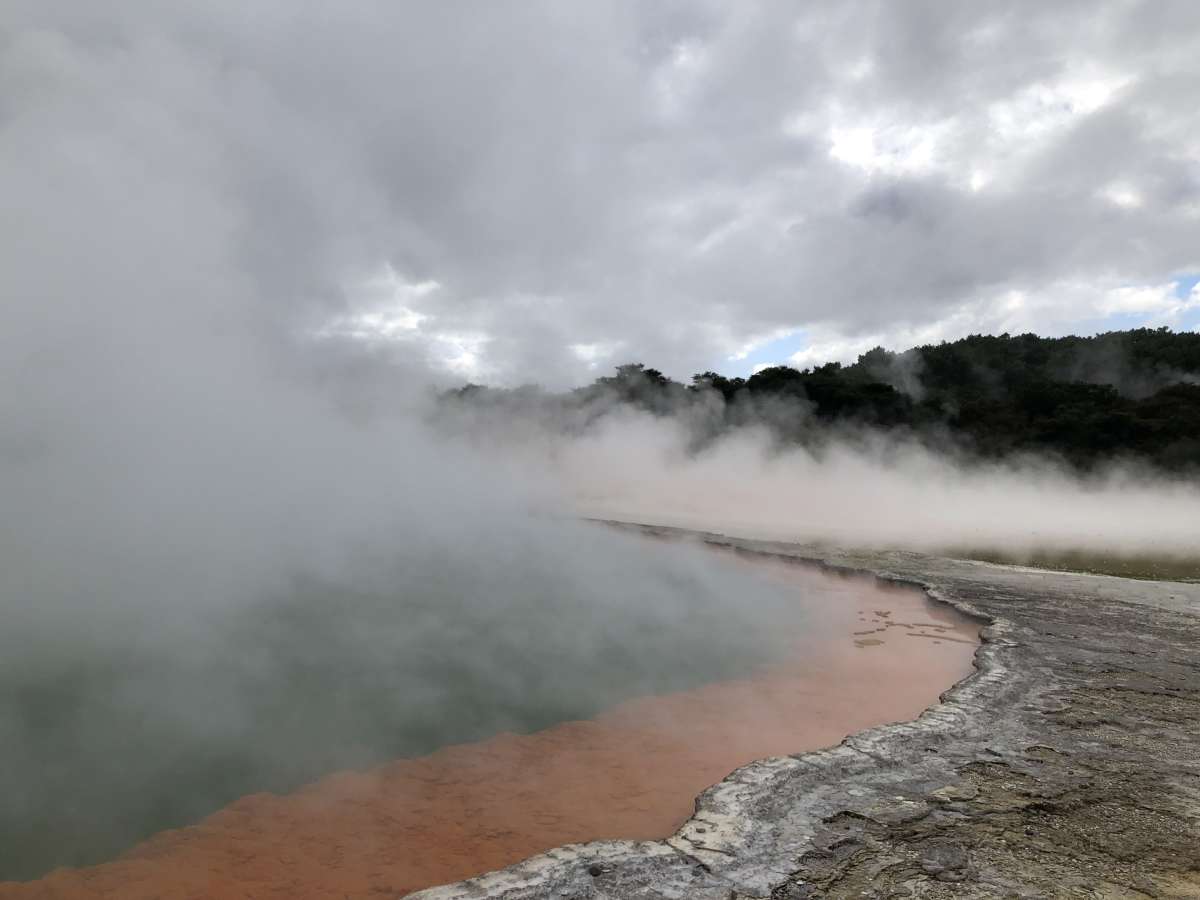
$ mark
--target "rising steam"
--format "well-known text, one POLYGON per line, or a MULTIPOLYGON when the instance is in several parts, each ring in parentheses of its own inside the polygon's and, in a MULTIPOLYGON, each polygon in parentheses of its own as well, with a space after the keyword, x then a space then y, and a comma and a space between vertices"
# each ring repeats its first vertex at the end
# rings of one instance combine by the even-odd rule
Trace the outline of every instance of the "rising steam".
POLYGON ((578 513, 599 518, 672 525, 758 538, 934 552, 990 551, 1018 559, 1046 552, 1082 551, 1101 554, 1194 557, 1200 530, 1200 484, 1127 463, 1113 463, 1085 475, 1054 459, 1032 455, 991 462, 969 457, 948 440, 943 447, 862 430, 827 434, 813 444, 781 443, 771 408, 722 434, 698 443, 695 409, 677 415, 653 415, 614 405, 591 411, 583 428, 576 417, 537 416, 518 425, 502 426, 485 410, 482 427, 477 412, 468 417, 467 434, 507 435, 509 451, 516 459, 537 460, 538 470, 554 477, 578 513))

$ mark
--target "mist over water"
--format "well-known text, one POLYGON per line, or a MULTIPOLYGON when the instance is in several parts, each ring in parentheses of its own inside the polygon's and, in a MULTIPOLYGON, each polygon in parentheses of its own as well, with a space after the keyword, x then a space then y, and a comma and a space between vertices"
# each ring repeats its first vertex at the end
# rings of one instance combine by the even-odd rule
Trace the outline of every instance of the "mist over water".
POLYGON ((693 405, 650 414, 612 399, 565 411, 553 402, 494 403, 486 396, 462 406, 451 403, 437 420, 447 435, 488 445, 514 463, 552 479, 579 514, 596 518, 679 526, 749 537, 943 553, 986 551, 1021 559, 1043 552, 1074 551, 1130 557, 1140 555, 1194 559, 1200 536, 1200 484, 1193 478, 1117 460, 1086 473, 1050 457, 1028 454, 990 462, 967 453, 948 436, 941 445, 862 427, 833 429, 806 422, 801 409, 750 408, 741 423, 714 434, 693 405), (785 421, 798 422, 819 440, 803 443, 780 438, 780 413, 785 421))
POLYGON ((294 296, 294 285, 322 283, 317 262, 296 249, 293 269, 260 269, 267 242, 250 228, 256 195, 229 190, 200 143, 170 150, 178 132, 131 109, 117 127, 88 113, 87 97, 65 89, 50 116, 73 117, 74 133, 94 139, 82 156, 65 139, 43 149, 36 140, 40 120, 26 122, 0 145, 0 189, 25 210, 61 210, 68 194, 70 214, 29 215, 18 238, 0 244, 0 757, 0 877, 30 877, 55 865, 102 860, 156 829, 187 824, 247 791, 287 789, 331 770, 426 752, 441 745, 591 714, 620 698, 704 682, 750 668, 792 614, 781 591, 686 548, 670 550, 576 521, 554 486, 529 468, 434 433, 422 422, 430 377, 421 360, 402 352, 373 355, 346 342, 316 339, 313 325, 336 313, 338 300, 294 296), (172 165, 148 164, 158 146, 172 165))
POLYGON ((189 824, 244 793, 288 790, 331 771, 377 763, 507 731, 529 732, 563 720, 587 717, 628 697, 675 690, 745 673, 777 653, 802 624, 785 591, 719 564, 695 548, 648 546, 634 538, 574 522, 516 518, 504 527, 462 528, 462 547, 396 545, 391 563, 340 578, 298 577, 277 593, 224 598, 202 610, 175 607, 167 584, 161 599, 117 620, 80 604, 72 617, 95 632, 62 628, 7 632, 0 681, 0 743, 3 753, 0 875, 30 878, 53 865, 100 862, 157 830, 189 824))
POLYGON ((670 424, 622 415, 582 440, 570 440, 552 451, 562 480, 572 490, 579 509, 593 516, 674 525, 772 539, 822 542, 846 546, 897 548, 930 552, 995 551, 1019 558, 1038 552, 1080 551, 1121 556, 1151 555, 1195 558, 1200 534, 1200 486, 1195 481, 1118 463, 1084 476, 1053 460, 1033 456, 992 463, 967 460, 950 449, 942 454, 920 443, 861 435, 818 448, 780 448, 764 430, 751 429, 730 436, 701 451, 690 451, 685 433, 670 424))
POLYGON ((62 235, 60 222, 33 221, 28 238, 45 256, 4 249, 0 360, 3 412, 0 418, 0 758, 0 877, 29 877, 56 866, 105 859, 157 829, 187 824, 248 791, 288 789, 333 769, 369 764, 511 729, 523 731, 591 713, 624 697, 703 682, 751 667, 789 611, 778 588, 729 573, 708 556, 650 545, 557 515, 554 489, 510 463, 432 433, 420 422, 425 373, 403 358, 361 362, 343 348, 294 336, 290 315, 243 278, 235 248, 175 239, 172 223, 148 211, 138 240, 104 227, 95 199, 80 204, 76 224, 92 215, 86 241, 62 235), (79 246, 70 266, 55 265, 59 239, 79 246))

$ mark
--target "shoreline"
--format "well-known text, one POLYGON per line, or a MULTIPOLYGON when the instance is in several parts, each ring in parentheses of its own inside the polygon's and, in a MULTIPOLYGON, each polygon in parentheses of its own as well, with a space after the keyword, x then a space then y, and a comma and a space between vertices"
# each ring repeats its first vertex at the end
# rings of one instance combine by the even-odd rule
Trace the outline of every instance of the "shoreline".
POLYGON ((931 598, 983 622, 973 671, 913 721, 861 731, 829 749, 767 759, 742 767, 697 797, 694 816, 664 842, 611 841, 561 847, 507 869, 410 895, 421 900, 480 898, 687 896, 698 898, 949 897, 1200 897, 1200 589, 1198 585, 1046 571, 893 552, 869 553, 731 537, 679 528, 612 522, 650 534, 684 536, 745 551, 805 560, 823 567, 921 587, 931 598))

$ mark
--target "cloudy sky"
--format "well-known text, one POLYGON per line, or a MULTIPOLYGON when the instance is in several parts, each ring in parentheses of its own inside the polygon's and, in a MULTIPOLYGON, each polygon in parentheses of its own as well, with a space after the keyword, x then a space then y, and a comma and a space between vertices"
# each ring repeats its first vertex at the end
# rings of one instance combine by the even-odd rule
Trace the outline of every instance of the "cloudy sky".
POLYGON ((680 378, 706 368, 745 373, 764 363, 849 359, 878 342, 894 348, 981 331, 1088 332, 1143 323, 1200 326, 1200 5, 1193 0, 1031 0, 1027 2, 551 2, 326 3, 7 0, 0 5, 0 183, 7 213, 0 222, 0 291, 43 313, 36 328, 121 330, 134 320, 168 347, 183 329, 238 318, 302 346, 361 345, 430 364, 452 377, 501 382, 577 383, 616 363, 637 358, 680 378), (204 316, 163 313, 201 298, 204 316))

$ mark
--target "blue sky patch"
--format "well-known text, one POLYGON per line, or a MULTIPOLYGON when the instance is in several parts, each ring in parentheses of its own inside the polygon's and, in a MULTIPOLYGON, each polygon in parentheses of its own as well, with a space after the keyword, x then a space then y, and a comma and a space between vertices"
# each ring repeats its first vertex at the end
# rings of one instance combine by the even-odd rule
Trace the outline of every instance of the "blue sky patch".
POLYGON ((1185 299, 1190 294, 1192 290, 1200 281, 1200 273, 1190 273, 1175 280, 1175 295, 1181 299, 1185 299))
POLYGON ((766 364, 786 364, 791 355, 805 348, 808 344, 805 330, 799 329, 757 347, 741 360, 728 360, 716 370, 731 376, 747 377, 753 373, 756 367, 766 364))

